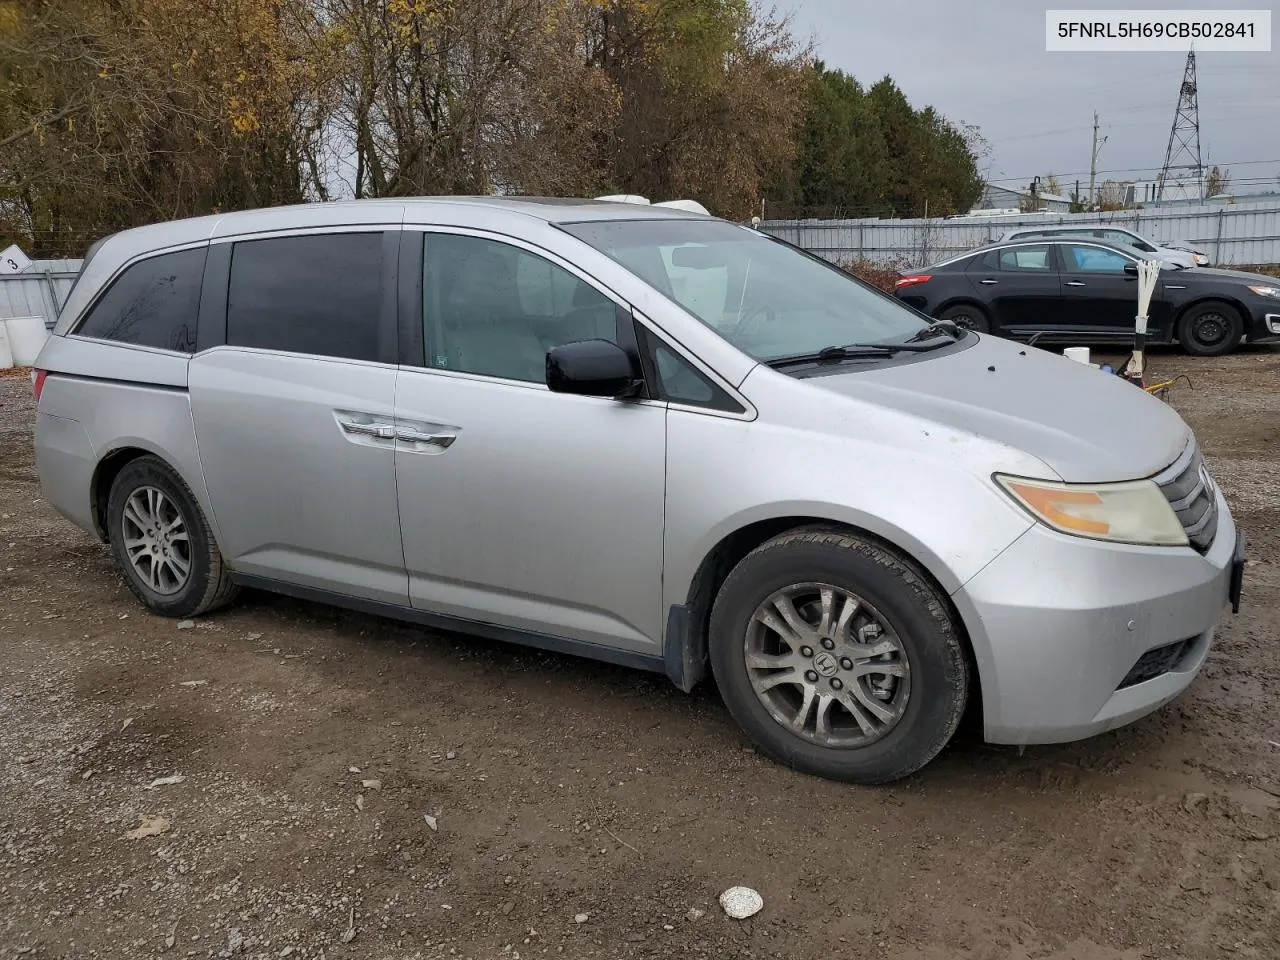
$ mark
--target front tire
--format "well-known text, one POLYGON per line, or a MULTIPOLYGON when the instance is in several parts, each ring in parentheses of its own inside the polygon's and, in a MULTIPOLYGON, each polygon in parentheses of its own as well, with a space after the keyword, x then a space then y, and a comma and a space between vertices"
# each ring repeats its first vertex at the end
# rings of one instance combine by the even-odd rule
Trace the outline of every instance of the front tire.
POLYGON ((709 628, 712 671, 730 712, 761 751, 780 762, 816 776, 864 784, 886 783, 910 775, 932 760, 951 739, 964 713, 969 682, 967 657, 945 600, 910 563, 873 541, 838 530, 806 528, 771 539, 744 558, 728 576, 715 599, 709 628))
POLYGON ((107 502, 107 527, 112 550, 130 589, 151 610, 169 617, 186 617, 206 613, 231 601, 237 592, 202 510, 182 479, 162 459, 145 455, 127 463, 113 480, 107 502))
POLYGON ((1243 322, 1238 311, 1229 304, 1215 300, 1191 306, 1180 320, 1178 326, 1178 339, 1183 349, 1189 354, 1196 356, 1220 356, 1231 352, 1237 348, 1243 335, 1243 322))

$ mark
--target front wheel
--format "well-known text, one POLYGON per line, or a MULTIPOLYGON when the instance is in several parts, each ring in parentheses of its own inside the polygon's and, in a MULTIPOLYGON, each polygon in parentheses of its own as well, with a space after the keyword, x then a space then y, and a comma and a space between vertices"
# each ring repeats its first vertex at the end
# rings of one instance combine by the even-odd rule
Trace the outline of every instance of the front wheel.
POLYGON ((1238 311, 1229 304, 1220 302, 1207 302, 1190 307, 1178 323, 1178 338, 1182 347, 1187 353, 1197 356, 1217 356, 1232 352, 1239 344, 1243 334, 1243 323, 1238 311))
POLYGON ((115 478, 108 494, 107 513, 108 534, 114 555, 132 592, 148 607, 163 616, 182 617, 205 613, 229 602, 237 592, 202 510, 184 482, 165 462, 154 456, 142 456, 126 464, 115 478))
POLYGON ((968 661, 944 598, 907 562, 875 542, 841 531, 809 528, 781 535, 754 550, 730 573, 714 602, 710 628, 710 649, 713 672, 729 711, 761 750, 782 763, 821 777, 866 784, 884 783, 905 777, 927 764, 951 740, 964 712, 968 691, 968 661))
POLYGON ((941 313, 938 319, 951 321, 961 328, 971 330, 978 333, 990 333, 990 324, 988 318, 981 308, 971 304, 961 304, 949 308, 941 313))

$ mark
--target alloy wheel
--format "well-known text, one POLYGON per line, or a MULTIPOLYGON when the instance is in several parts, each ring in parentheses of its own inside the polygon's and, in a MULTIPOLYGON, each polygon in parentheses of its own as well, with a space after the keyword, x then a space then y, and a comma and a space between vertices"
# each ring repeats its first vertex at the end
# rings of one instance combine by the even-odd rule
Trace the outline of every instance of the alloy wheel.
POLYGON ((175 504, 163 491, 153 486, 142 486, 133 491, 126 502, 121 519, 121 532, 129 561, 142 583, 157 594, 167 596, 179 592, 186 584, 191 574, 191 547, 185 520, 175 504))
POLYGON ((752 689, 777 723, 804 740, 829 748, 861 748, 884 737, 901 721, 909 701, 911 684, 909 659, 902 641, 883 615, 864 599, 845 589, 824 583, 798 583, 775 592, 756 608, 748 625, 744 643, 745 664, 752 689))

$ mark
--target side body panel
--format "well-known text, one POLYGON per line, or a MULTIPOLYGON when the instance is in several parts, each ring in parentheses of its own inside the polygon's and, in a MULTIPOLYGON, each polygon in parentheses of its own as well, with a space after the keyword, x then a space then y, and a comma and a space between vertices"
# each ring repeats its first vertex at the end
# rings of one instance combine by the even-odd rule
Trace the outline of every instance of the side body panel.
POLYGON ((395 366, 302 356, 223 346, 198 354, 190 363, 190 391, 196 431, 214 513, 219 517, 220 547, 236 571, 392 603, 408 602, 397 514, 393 438, 376 436, 376 425, 394 423, 395 366), (370 430, 352 429, 351 422, 370 430))
POLYGON ((186 379, 187 358, 100 343, 83 343, 70 348, 76 363, 61 364, 63 338, 52 337, 41 360, 52 370, 45 381, 37 418, 36 453, 44 495, 58 511, 89 532, 98 534, 90 503, 93 476, 99 463, 114 452, 128 448, 146 451, 166 460, 186 482, 219 537, 220 532, 209 500, 195 438, 189 396, 185 389, 102 378, 113 371, 127 372, 157 384, 186 379), (64 368, 77 366, 98 371, 96 376, 63 373, 64 368), (150 373, 140 368, 144 362, 154 370, 150 373), (98 352, 98 361, 92 361, 91 353, 98 352))
POLYGON ((410 597, 417 609, 656 656, 660 654, 663 503, 666 410, 663 405, 554 394, 541 385, 406 368, 402 371, 396 406, 399 428, 455 437, 447 447, 397 440, 396 470, 410 597))
MULTIPOLYGON (((955 591, 1025 531, 1033 522, 1000 494, 985 472, 993 462, 993 446, 986 440, 889 411, 846 402, 835 396, 824 398, 805 383, 761 367, 744 383, 744 394, 758 406, 759 419, 749 422, 674 409, 669 413, 664 605, 685 604, 699 564, 724 537, 756 521, 788 517, 815 517, 866 529, 916 558, 948 593, 955 591)), ((1045 471, 1040 462, 1008 451, 1008 471, 1029 475, 1045 471)))

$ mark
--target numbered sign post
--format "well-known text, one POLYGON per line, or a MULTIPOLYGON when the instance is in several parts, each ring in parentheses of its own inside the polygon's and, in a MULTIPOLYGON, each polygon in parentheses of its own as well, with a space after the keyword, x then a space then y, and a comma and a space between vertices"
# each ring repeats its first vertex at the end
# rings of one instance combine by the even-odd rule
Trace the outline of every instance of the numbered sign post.
POLYGON ((0 251, 0 275, 20 273, 32 264, 31 259, 25 255, 19 247, 15 244, 0 251))

